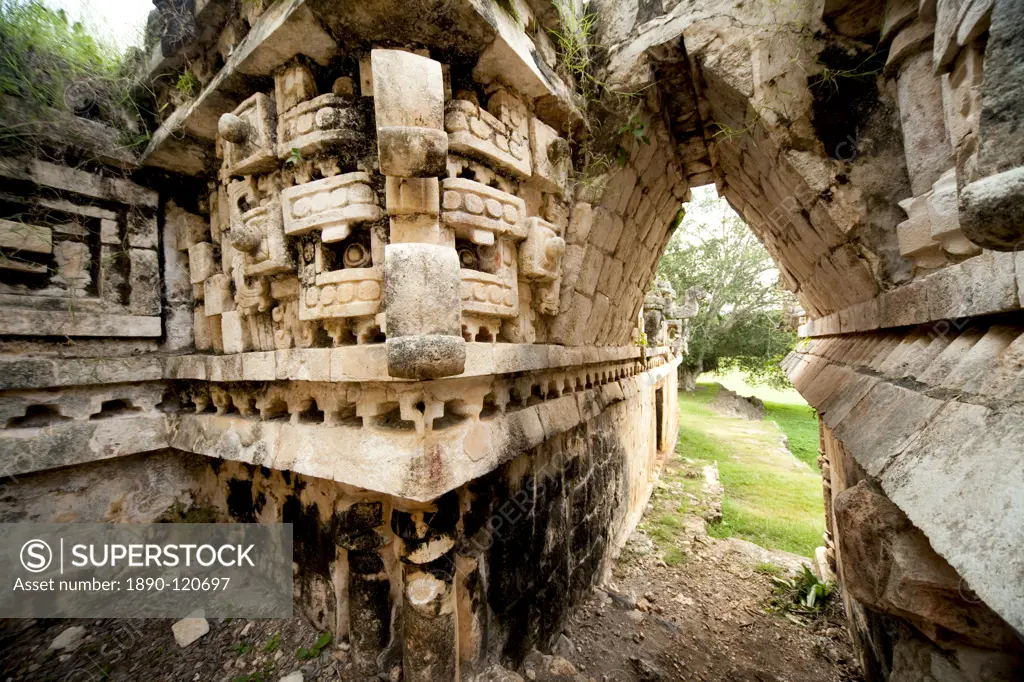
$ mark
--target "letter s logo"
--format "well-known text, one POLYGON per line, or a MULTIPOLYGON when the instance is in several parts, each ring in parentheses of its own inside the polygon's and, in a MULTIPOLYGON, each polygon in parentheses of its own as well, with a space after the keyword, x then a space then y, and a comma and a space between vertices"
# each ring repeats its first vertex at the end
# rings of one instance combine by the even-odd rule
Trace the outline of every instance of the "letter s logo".
POLYGON ((30 572, 37 573, 44 571, 49 567, 52 561, 52 550, 46 542, 37 539, 33 539, 25 543, 21 548, 20 557, 23 567, 30 572))

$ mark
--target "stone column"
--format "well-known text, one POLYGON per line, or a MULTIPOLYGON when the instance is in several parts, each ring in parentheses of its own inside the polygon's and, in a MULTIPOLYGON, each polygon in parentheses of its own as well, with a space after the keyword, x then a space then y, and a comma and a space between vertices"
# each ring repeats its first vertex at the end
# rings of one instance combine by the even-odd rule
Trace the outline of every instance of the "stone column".
POLYGON ((963 187, 960 198, 960 221, 965 234, 980 246, 997 250, 1020 252, 1024 242, 1024 147, 1021 143, 1021 112, 1024 105, 1024 88, 1021 84, 1024 77, 1024 0, 997 0, 993 6, 984 62, 984 83, 981 94, 980 139, 977 167, 979 179, 963 187))
POLYGON ((932 58, 930 52, 922 51, 908 58, 902 65, 897 80, 899 99, 899 107, 907 166, 913 195, 920 196, 929 191, 942 174, 953 165, 950 143, 945 131, 940 79, 933 75, 932 58))
POLYGON ((456 611, 455 577, 456 567, 454 551, 459 513, 458 497, 454 492, 437 500, 437 511, 408 513, 395 511, 392 516, 392 528, 402 541, 400 554, 404 580, 403 601, 403 679, 407 682, 456 682, 459 678, 459 652, 456 611))
POLYGON ((388 370, 391 376, 412 379, 430 379, 463 373, 466 351, 461 332, 461 308, 459 259, 452 239, 440 228, 438 176, 445 174, 448 142, 443 123, 444 107, 443 77, 439 62, 399 50, 373 50, 371 54, 380 170, 386 177, 387 210, 391 219, 390 244, 386 245, 384 274, 388 370))
POLYGON ((384 535, 376 530, 383 524, 382 506, 380 502, 362 502, 354 504, 340 514, 338 545, 348 551, 348 589, 349 635, 353 663, 360 676, 374 677, 378 672, 377 658, 387 645, 390 632, 391 613, 390 600, 390 582, 379 550, 385 543, 384 535))

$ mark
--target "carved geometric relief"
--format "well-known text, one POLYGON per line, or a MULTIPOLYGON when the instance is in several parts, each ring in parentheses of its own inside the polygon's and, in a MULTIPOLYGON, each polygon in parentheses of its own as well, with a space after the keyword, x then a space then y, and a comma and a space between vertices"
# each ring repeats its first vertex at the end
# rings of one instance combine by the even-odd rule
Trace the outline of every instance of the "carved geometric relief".
POLYGON ((161 335, 160 267, 157 253, 156 194, 123 179, 105 178, 100 183, 94 174, 38 161, 0 158, 0 176, 16 180, 5 184, 5 200, 0 218, 0 334, 35 336, 76 336, 153 337, 161 335))
POLYGON ((305 234, 315 230, 322 231, 322 240, 329 243, 343 240, 348 237, 354 224, 377 221, 381 216, 376 194, 371 186, 368 174, 364 172, 352 172, 287 188, 281 192, 285 234, 293 236, 305 234))
MULTIPOLYGON (((477 250, 492 255, 488 260, 477 260, 474 268, 463 267, 460 271, 461 283, 462 310, 465 314, 497 318, 513 318, 519 314, 518 285, 516 271, 515 246, 510 240, 502 239, 495 247, 484 246, 477 250)), ((460 251, 460 258, 464 255, 460 251)))
POLYGON ((452 100, 447 103, 445 117, 445 129, 448 133, 449 148, 453 151, 491 163, 519 178, 531 177, 532 169, 529 142, 523 135, 472 102, 461 100, 452 100))
POLYGON ((468 313, 473 313, 484 316, 501 317, 505 318, 514 317, 518 314, 518 299, 515 287, 498 275, 467 269, 461 269, 463 310, 468 313))
POLYGON ((294 263, 287 249, 283 225, 280 202, 274 199, 261 206, 246 211, 240 218, 246 234, 256 235, 251 244, 255 244, 255 248, 245 249, 234 243, 235 248, 244 252, 243 273, 248 276, 269 275, 294 272, 294 263))
POLYGON ((526 237, 525 220, 526 207, 523 199, 468 179, 449 178, 442 180, 442 220, 445 226, 453 229, 457 237, 464 238, 478 244, 494 244, 496 236, 507 234, 520 239, 526 237))
POLYGON ((560 194, 565 191, 571 167, 570 147, 567 141, 559 136, 555 130, 538 119, 531 117, 528 124, 532 161, 533 177, 543 191, 560 194))
POLYGON ((528 234, 527 238, 520 247, 520 275, 525 279, 536 281, 553 281, 560 276, 561 257, 565 250, 565 242, 559 235, 560 229, 555 225, 537 217, 531 217, 527 220, 528 228, 528 234))
POLYGON ((320 150, 336 147, 357 146, 364 137, 365 120, 361 111, 344 98, 331 94, 325 94, 299 104, 279 116, 278 131, 278 156, 282 159, 289 158, 297 148, 300 154, 307 157, 320 150))
POLYGON ((380 267, 342 269, 320 274, 314 285, 304 287, 300 299, 299 318, 305 320, 376 315, 381 309, 383 285, 383 273, 380 267))

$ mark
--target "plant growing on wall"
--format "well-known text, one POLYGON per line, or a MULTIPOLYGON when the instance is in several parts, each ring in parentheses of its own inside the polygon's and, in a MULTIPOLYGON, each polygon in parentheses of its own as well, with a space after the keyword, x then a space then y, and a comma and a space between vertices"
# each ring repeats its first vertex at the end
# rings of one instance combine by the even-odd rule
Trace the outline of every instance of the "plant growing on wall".
POLYGON ((0 0, 0 95, 12 98, 5 103, 10 110, 17 106, 19 122, 15 125, 5 125, 0 135, 0 145, 36 151, 40 127, 59 122, 59 115, 70 115, 98 121, 114 127, 120 134, 120 142, 126 147, 140 147, 149 139, 142 118, 141 101, 146 99, 138 79, 134 76, 138 51, 122 52, 115 44, 100 37, 80 22, 70 22, 62 10, 52 10, 38 0, 0 0))
POLYGON ((744 222, 734 213, 725 200, 719 198, 709 189, 696 190, 685 215, 659 263, 658 276, 667 278, 678 293, 695 286, 702 287, 708 294, 695 317, 690 320, 689 353, 680 367, 681 384, 691 391, 700 372, 736 366, 743 371, 751 382, 787 386, 788 382, 780 367, 781 360, 795 345, 797 334, 785 324, 786 308, 795 304, 796 298, 779 286, 777 270, 769 254, 744 222))
POLYGON ((593 38, 597 15, 591 11, 586 3, 579 4, 568 0, 553 0, 559 16, 560 29, 551 32, 559 53, 562 76, 576 85, 575 120, 566 134, 574 146, 574 166, 577 170, 576 180, 584 184, 602 174, 624 165, 629 153, 619 140, 628 135, 642 144, 649 144, 648 123, 636 115, 641 103, 639 92, 624 92, 613 89, 595 75, 595 57, 602 48, 594 43, 593 38))

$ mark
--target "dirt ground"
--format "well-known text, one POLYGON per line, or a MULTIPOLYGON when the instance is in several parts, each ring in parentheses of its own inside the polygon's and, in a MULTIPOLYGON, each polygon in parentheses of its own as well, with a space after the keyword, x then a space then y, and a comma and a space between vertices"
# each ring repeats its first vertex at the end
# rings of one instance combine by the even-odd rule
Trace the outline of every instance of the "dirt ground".
POLYGON ((742 541, 708 539, 695 544, 695 551, 676 567, 668 567, 654 554, 632 554, 627 550, 607 591, 598 591, 575 615, 560 652, 584 674, 602 682, 630 682, 636 680, 698 680, 706 682, 833 682, 861 680, 845 626, 838 593, 824 612, 812 617, 776 612, 769 606, 777 588, 771 577, 754 569, 764 563, 748 553, 742 541))
POLYGON ((151 619, 61 620, 56 619, 10 622, 0 633, 0 682, 274 682, 295 671, 302 671, 305 681, 354 679, 346 676, 346 644, 325 646, 316 657, 298 659, 299 648, 313 649, 320 634, 303 620, 296 618, 287 620, 208 619, 210 632, 183 650, 176 644, 171 629, 174 620, 151 619), (66 629, 75 625, 86 628, 80 644, 72 650, 49 651, 50 643, 66 629))

